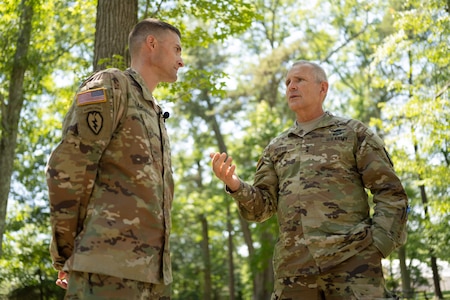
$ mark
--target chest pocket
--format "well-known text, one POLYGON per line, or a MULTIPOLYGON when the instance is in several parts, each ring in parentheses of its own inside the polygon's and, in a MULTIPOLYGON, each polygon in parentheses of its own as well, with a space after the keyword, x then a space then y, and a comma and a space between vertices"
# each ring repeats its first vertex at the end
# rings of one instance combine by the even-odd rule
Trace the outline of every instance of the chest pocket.
POLYGON ((317 139, 311 149, 310 158, 314 160, 317 168, 316 170, 321 173, 332 172, 342 170, 340 171, 346 170, 348 172, 356 171, 356 161, 355 156, 354 141, 352 137, 345 134, 337 134, 332 131, 330 133, 317 139))

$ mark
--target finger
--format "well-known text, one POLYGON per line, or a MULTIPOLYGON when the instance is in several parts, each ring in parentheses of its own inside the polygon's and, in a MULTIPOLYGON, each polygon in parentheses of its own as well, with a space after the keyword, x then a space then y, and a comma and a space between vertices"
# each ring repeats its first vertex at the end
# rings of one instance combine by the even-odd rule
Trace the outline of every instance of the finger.
POLYGON ((231 165, 228 169, 226 176, 227 179, 231 179, 233 176, 235 172, 236 167, 235 165, 231 165))
POLYGON ((67 289, 67 280, 65 279, 57 279, 56 281, 56 285, 64 289, 67 289))
POLYGON ((222 172, 223 176, 228 177, 230 172, 230 168, 232 167, 232 162, 233 160, 231 156, 227 157, 225 162, 223 163, 222 168, 222 172))
POLYGON ((56 281, 56 285, 64 289, 68 289, 67 288, 68 281, 67 283, 68 276, 68 273, 65 272, 61 270, 59 271, 58 272, 58 279, 56 281))
POLYGON ((220 175, 222 168, 222 166, 227 157, 226 153, 221 153, 223 154, 217 153, 215 153, 212 160, 212 165, 214 173, 218 176, 219 175, 220 175))
POLYGON ((224 153, 223 152, 215 162, 215 166, 214 166, 216 174, 219 178, 224 178, 226 175, 228 171, 228 169, 231 163, 232 159, 229 157, 224 153))

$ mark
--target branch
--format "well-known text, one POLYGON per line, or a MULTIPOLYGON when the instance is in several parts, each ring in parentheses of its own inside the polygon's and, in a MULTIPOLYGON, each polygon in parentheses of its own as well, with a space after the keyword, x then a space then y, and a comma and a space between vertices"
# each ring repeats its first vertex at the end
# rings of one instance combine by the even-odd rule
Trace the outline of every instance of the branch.
POLYGON ((442 96, 445 92, 447 90, 450 88, 450 81, 448 81, 440 91, 436 94, 435 99, 436 99, 442 96))
POLYGON ((321 61, 323 62, 327 62, 333 54, 337 53, 339 51, 352 41, 365 32, 369 25, 371 25, 371 23, 367 24, 358 32, 351 36, 346 40, 345 39, 344 43, 339 46, 335 49, 330 52, 326 58, 321 61))

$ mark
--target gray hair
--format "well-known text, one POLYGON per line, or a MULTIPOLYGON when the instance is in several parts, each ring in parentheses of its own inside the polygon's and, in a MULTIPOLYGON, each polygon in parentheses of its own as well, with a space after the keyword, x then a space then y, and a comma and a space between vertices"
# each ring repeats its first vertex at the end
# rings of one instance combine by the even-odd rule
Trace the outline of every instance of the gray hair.
POLYGON ((292 67, 299 65, 308 65, 312 67, 314 76, 316 81, 319 82, 328 82, 327 76, 325 71, 324 70, 320 65, 313 62, 308 61, 304 60, 300 60, 293 63, 292 67))

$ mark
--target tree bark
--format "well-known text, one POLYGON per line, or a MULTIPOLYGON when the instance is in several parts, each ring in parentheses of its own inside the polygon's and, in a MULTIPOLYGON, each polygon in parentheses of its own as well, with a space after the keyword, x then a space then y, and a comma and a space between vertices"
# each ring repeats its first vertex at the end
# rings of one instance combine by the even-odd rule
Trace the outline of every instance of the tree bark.
POLYGON ((411 286, 411 281, 410 274, 407 267, 406 262, 406 245, 400 247, 398 251, 399 260, 401 277, 402 285, 402 293, 404 298, 408 299, 412 299, 414 296, 414 292, 411 286))
POLYGON ((0 142, 0 217, 0 258, 2 253, 2 246, 3 234, 5 230, 8 200, 15 157, 15 150, 17 142, 18 126, 20 115, 24 101, 24 78, 28 63, 27 58, 29 50, 32 28, 32 20, 34 13, 34 1, 26 0, 22 0, 21 5, 21 12, 19 24, 20 28, 18 34, 16 50, 13 60, 9 83, 8 98, 4 100, 4 96, 0 95, 1 107, 0 142))
POLYGON ((133 27, 137 22, 138 0, 129 0, 125 1, 119 0, 98 0, 94 52, 94 61, 93 63, 94 71, 110 67, 114 67, 123 69, 130 65, 130 58, 128 48, 128 36, 133 27))
POLYGON ((430 251, 431 257, 431 266, 433 277, 433 282, 435 290, 435 299, 444 299, 442 291, 440 285, 440 279, 439 272, 437 264, 437 260, 436 256, 433 255, 433 251, 430 251))
MULTIPOLYGON (((437 259, 432 248, 430 248, 429 251, 431 268, 432 270, 435 299, 444 299, 440 285, 440 280, 439 271, 437 265, 437 259)), ((420 185, 419 187, 422 201, 424 208, 425 219, 429 221, 430 217, 429 218, 428 207, 428 200, 424 185, 420 185)), ((419 174, 419 180, 421 180, 421 176, 419 174)), ((414 150, 417 151, 417 145, 414 150)), ((428 238, 432 239, 432 235, 428 238)))
POLYGON ((235 285, 234 270, 233 249, 234 249, 233 244, 233 233, 231 221, 230 204, 229 202, 226 203, 227 209, 227 220, 228 242, 228 255, 229 277, 229 298, 230 300, 234 300, 235 298, 235 285))
MULTIPOLYGON (((255 274, 253 290, 254 291, 252 300, 267 300, 271 298, 272 290, 273 289, 274 275, 272 259, 272 256, 265 258, 267 259, 265 263, 267 267, 263 268, 262 270, 258 270, 255 274)), ((269 244, 274 244, 273 239, 275 238, 270 231, 266 229, 266 231, 263 231, 262 234, 261 239, 265 241, 269 241, 269 244)))
POLYGON ((211 263, 209 247, 208 222, 204 214, 200 214, 200 218, 202 226, 202 241, 201 245, 203 254, 204 270, 204 278, 203 299, 206 300, 211 300, 212 292, 211 266, 211 263))

